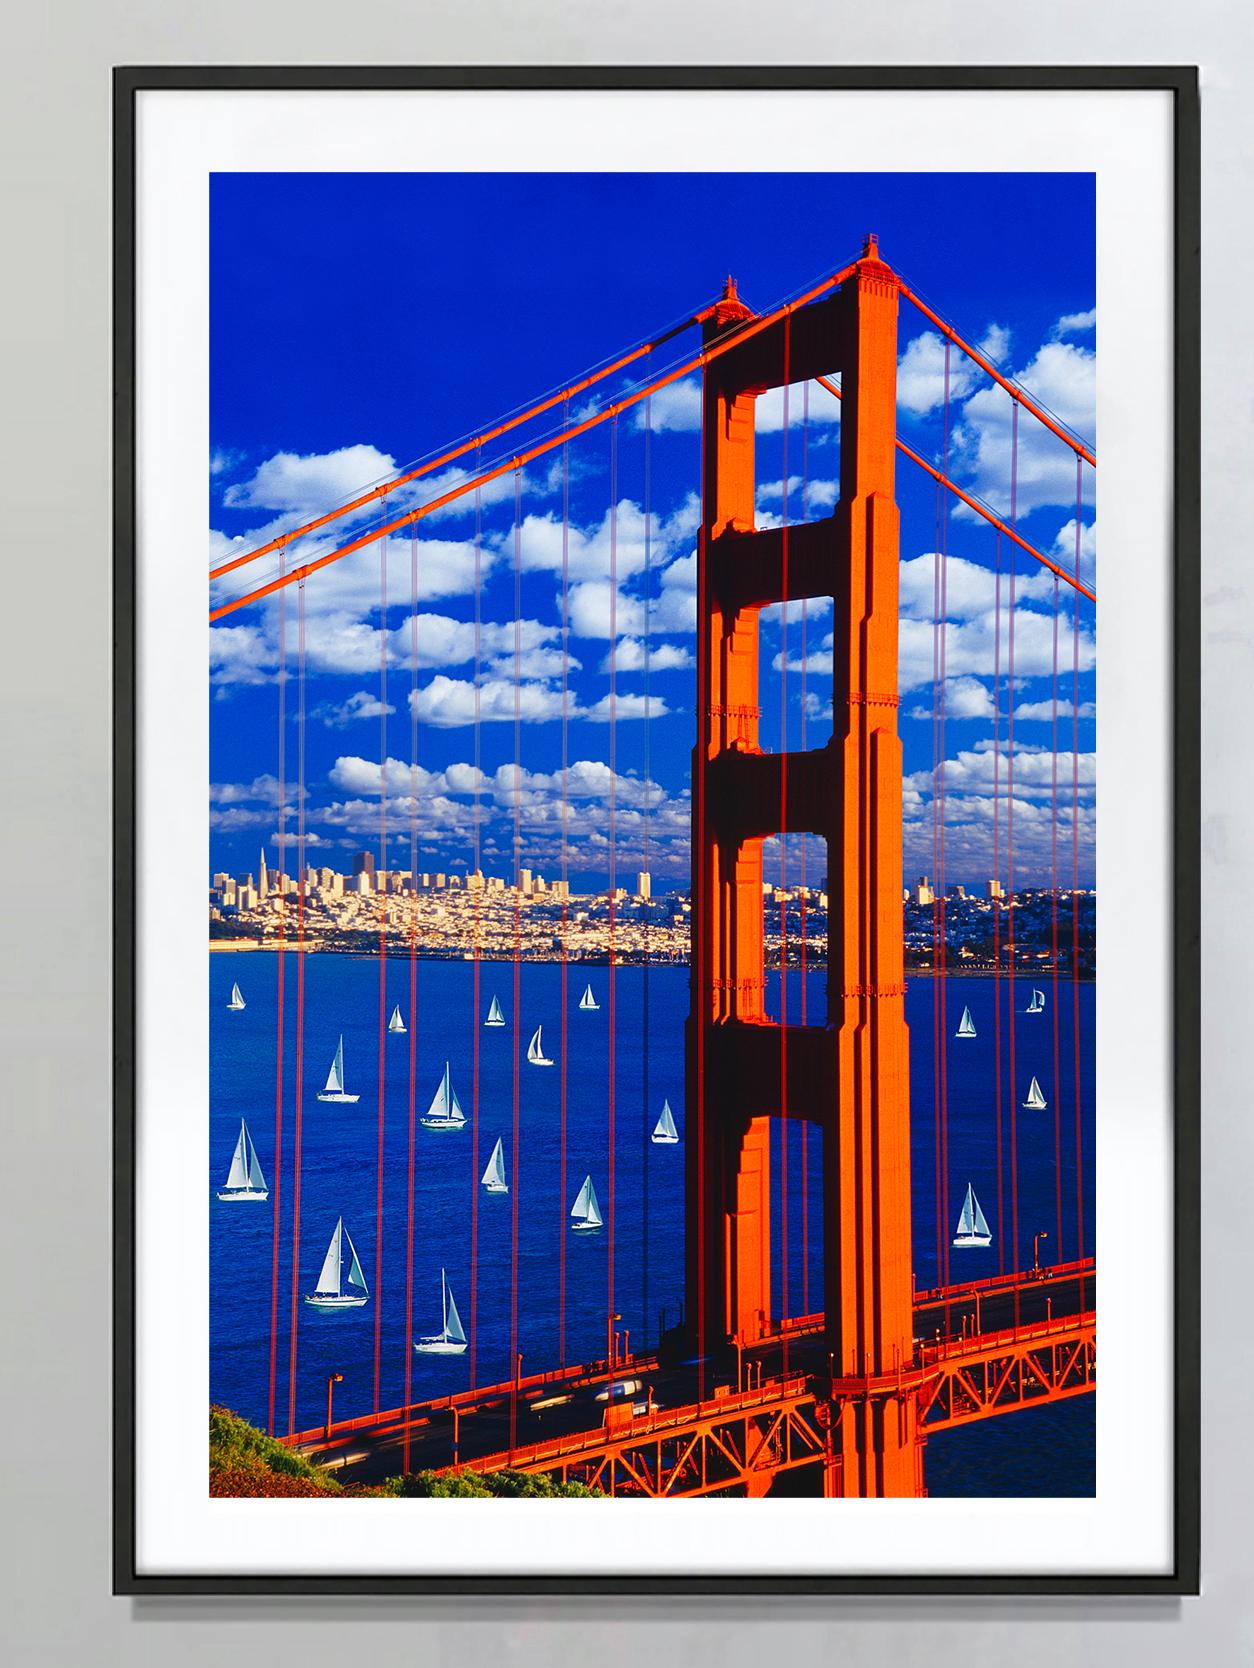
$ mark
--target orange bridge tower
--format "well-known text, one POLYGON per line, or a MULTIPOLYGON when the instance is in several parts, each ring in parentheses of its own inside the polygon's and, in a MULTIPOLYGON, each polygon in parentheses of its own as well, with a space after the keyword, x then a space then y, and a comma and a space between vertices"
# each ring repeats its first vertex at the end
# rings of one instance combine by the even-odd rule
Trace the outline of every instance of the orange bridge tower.
POLYGON ((822 1134, 826 1340, 831 1373, 825 1491, 850 1496, 911 1496, 922 1490, 913 1368, 908 1058, 902 944, 902 761, 898 733, 898 514, 894 498, 898 281, 871 238, 842 287, 749 336, 752 318, 731 284, 705 327, 707 342, 743 325, 748 339, 705 367, 703 420, 703 517, 698 554, 697 742, 693 762, 692 975, 687 1040, 687 1323, 700 1353, 717 1357, 772 1330, 769 1119, 808 1119, 822 1134), (828 996, 825 1023, 782 1028, 765 1017, 762 842, 780 832, 818 834, 827 840, 829 913, 828 996), (754 401, 766 390, 834 373, 842 375, 840 501, 831 518, 768 530, 755 530, 754 401), (833 735, 826 747, 767 755, 758 742, 759 614, 772 603, 830 596, 834 601, 833 735))

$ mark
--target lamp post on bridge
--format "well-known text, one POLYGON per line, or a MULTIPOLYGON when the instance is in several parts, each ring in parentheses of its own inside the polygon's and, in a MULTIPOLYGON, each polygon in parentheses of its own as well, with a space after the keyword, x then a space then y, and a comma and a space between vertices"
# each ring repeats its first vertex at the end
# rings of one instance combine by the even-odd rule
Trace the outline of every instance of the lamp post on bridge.
POLYGON ((327 1385, 327 1405, 325 1435, 327 1441, 330 1442, 332 1426, 332 1406, 334 1385, 343 1381, 343 1375, 339 1373, 328 1374, 327 1385))
POLYGON ((1033 1267, 1032 1274, 1034 1279, 1040 1279, 1042 1272, 1039 1259, 1039 1245, 1040 1241, 1049 1237, 1047 1230, 1041 1230, 1033 1235, 1033 1267))

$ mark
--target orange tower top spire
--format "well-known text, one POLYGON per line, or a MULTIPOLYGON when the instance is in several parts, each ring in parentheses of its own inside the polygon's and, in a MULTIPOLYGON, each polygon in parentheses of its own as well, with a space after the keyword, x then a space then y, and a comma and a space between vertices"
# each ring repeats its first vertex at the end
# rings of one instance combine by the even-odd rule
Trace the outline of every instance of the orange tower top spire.
POLYGON ((715 329, 725 324, 749 319, 754 316, 752 312, 740 299, 734 277, 730 273, 726 276, 722 296, 713 309, 713 320, 715 329))

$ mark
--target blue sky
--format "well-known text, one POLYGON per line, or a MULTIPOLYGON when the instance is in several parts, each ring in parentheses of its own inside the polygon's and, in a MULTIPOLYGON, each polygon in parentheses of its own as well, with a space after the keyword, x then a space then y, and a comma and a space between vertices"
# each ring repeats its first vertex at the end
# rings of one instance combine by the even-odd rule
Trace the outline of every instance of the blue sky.
MULTIPOLYGON (((1095 440, 1094 183, 1088 175, 217 175, 211 187, 211 565, 252 548, 582 373, 715 299, 728 272, 760 311, 854 258, 868 229, 913 288, 1086 439, 1095 440)), ((354 849, 379 846, 380 759, 386 755, 392 864, 408 866, 411 788, 417 785, 421 867, 458 871, 470 864, 474 786, 479 785, 485 869, 508 876, 514 867, 515 492, 508 477, 482 495, 478 546, 482 614, 480 774, 472 729, 475 509, 473 496, 419 526, 418 773, 410 771, 410 537, 387 541, 388 614, 381 613, 378 544, 312 577, 306 588, 306 805, 310 860, 347 869, 354 849)), ((639 410, 570 447, 568 797, 572 882, 603 884, 609 861, 610 544, 616 552, 615 862, 624 878, 640 865, 647 825, 649 865, 665 886, 686 879, 698 433, 696 383, 678 383, 652 400, 648 433, 639 410)), ((907 876, 932 870, 934 552, 946 548, 946 878, 974 882, 992 872, 994 533, 950 500, 942 525, 933 483, 901 459, 902 676, 907 876)), ((273 599, 231 616, 211 632, 211 866, 239 872, 277 861, 278 605, 273 599)), ((1016 879, 1046 880, 1053 823, 1050 781, 1072 782, 1070 604, 1061 626, 1058 760, 1052 750, 1053 579, 1003 541, 1000 819, 1007 818, 1005 719, 1013 702, 1016 879), (1015 573, 1015 687, 1006 680, 1011 566, 1015 573)), ((527 467, 519 495, 522 864, 559 873, 561 806, 561 453, 527 467)), ((824 390, 792 388, 759 401, 758 502, 760 523, 830 514, 839 455, 839 408, 824 390)), ((763 745, 820 746, 830 732, 830 603, 762 618, 763 745)), ((949 472, 1004 514, 1009 510, 1010 400, 953 354, 949 382, 949 472)), ((1075 459, 1030 422, 1020 429, 1017 518, 1026 539, 1070 565, 1075 549, 1075 459)), ((924 319, 903 305, 898 432, 921 453, 940 458, 944 423, 944 347, 924 319)), ((1087 601, 1080 610, 1080 865, 1091 877, 1094 804, 1094 611, 1087 601)), ((696 349, 692 333, 602 386, 610 395, 696 349)), ((1086 467, 1081 522, 1083 572, 1095 578, 1095 491, 1086 467)), ((458 474, 449 469, 397 496, 410 509, 458 474)), ((1070 802, 1060 806, 1060 848, 1069 874, 1070 802)), ((302 560, 334 547, 317 534, 298 546, 302 560)), ((288 656, 295 663, 295 597, 288 592, 288 656)), ((486 449, 487 463, 511 455, 515 440, 486 449)), ((294 774, 295 726, 288 720, 289 778, 294 774)))

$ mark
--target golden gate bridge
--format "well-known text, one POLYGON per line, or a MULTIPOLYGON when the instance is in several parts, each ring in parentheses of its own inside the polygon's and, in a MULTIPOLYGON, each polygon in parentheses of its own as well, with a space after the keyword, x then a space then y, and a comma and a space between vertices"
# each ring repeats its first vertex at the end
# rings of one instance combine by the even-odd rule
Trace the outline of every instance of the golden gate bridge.
MULTIPOLYGON (((519 1186, 511 1190, 510 1378, 477 1384, 479 1042, 476 1022, 471 1096, 469 1388, 431 1401, 412 1399, 417 956, 411 929, 404 1291, 383 1291, 387 923, 380 919, 372 1410, 350 1418, 325 1423, 298 1431, 304 956, 278 957, 268 1428, 282 1428, 279 1336, 288 1331, 286 1442, 363 1480, 416 1468, 516 1469, 583 1481, 614 1496, 761 1495, 798 1484, 831 1497, 923 1495, 926 1437, 953 1427, 1093 1392, 1096 1378, 1095 1261, 1085 1253, 1079 999, 1065 1039, 1060 1011, 1059 811, 1060 627, 1072 635, 1071 968, 1078 969, 1078 686, 1081 609, 1097 600, 1081 573, 1083 471, 1096 468, 1095 452, 926 303, 882 258, 872 235, 857 260, 771 310, 755 314, 729 280, 720 299, 521 410, 212 571, 214 622, 277 597, 279 843, 294 815, 298 884, 280 916, 280 947, 301 948, 305 932, 305 591, 323 569, 377 543, 382 618, 388 610, 387 540, 407 530, 411 538, 410 665, 418 689, 419 522, 469 495, 475 504, 476 765, 478 756, 481 495, 493 481, 514 482, 514 577, 517 602, 523 469, 557 453, 563 474, 563 663, 568 659, 570 448, 594 429, 610 427, 608 1156, 605 1352, 578 1365, 565 1362, 566 1239, 558 1224, 559 1362, 524 1377, 519 1352, 519 1186), (1014 564, 1026 557, 1053 576, 1052 918, 1055 1263, 1021 1268, 1017 1100, 1002 1111, 1002 1003, 1015 1004, 1014 908, 994 908, 994 932, 1008 937, 1006 972, 996 945, 998 1274, 980 1281, 950 1281, 945 986, 945 537, 938 538, 934 654, 934 1122, 938 1284, 918 1291, 912 1272, 909 1081, 902 923, 902 755, 898 732, 898 464, 900 455, 997 532, 997 683, 1001 677, 1002 540, 1008 553, 1006 853, 1014 902, 1014 564), (696 730, 692 758, 690 1010, 685 1033, 685 1303, 682 1321, 647 1350, 616 1329, 616 983, 615 979, 616 515, 619 418, 640 408, 647 448, 652 398, 699 373, 702 385, 700 524, 697 542, 696 730), (755 402, 770 389, 784 391, 784 482, 788 482, 789 388, 815 385, 841 401, 839 496, 831 516, 790 522, 760 528, 755 510, 755 402), (778 1019, 767 1015, 763 843, 790 835, 826 841, 829 911, 826 1013, 807 1012, 803 905, 801 1011, 793 1018, 781 963, 778 1019), (816 1312, 793 1316, 771 1284, 771 1121, 818 1139, 824 1300, 816 1312), (951 354, 969 362, 1010 398, 1009 513, 1005 517, 949 475, 951 354), (833 602, 833 734, 815 748, 787 748, 787 607, 816 599, 833 602), (1069 564, 1029 543, 1017 526, 1020 426, 1040 424, 1076 462, 1075 551, 1069 564), (931 461, 896 434, 900 304, 913 306, 944 341, 944 442, 931 461), (761 746, 759 620, 782 604, 779 750, 761 746), (404 1304, 404 1395, 399 1406, 381 1406, 383 1305, 404 1304), (367 513, 365 530, 300 561, 301 542, 367 513), (1074 1255, 1064 1260, 1063 1158, 1075 1169, 1074 1255), (1063 1047, 1074 1053, 1074 1105, 1065 1128, 1057 1085, 1063 1047), (644 368, 645 374, 572 420, 572 401, 644 368), (285 1003, 295 1006, 294 1094, 285 1088, 285 1003), (695 330, 701 345, 654 373, 658 350, 695 330), (296 712, 288 713, 288 605, 294 595, 296 712), (560 424, 498 457, 493 449, 560 411, 560 424), (296 718, 295 777, 289 782, 285 726, 296 718), (429 476, 440 489, 416 506, 407 502, 429 476), (281 1266, 283 1213, 290 1224, 290 1268, 281 1266)), ((561 1209, 566 1202, 566 955, 562 949, 561 1209)), ((514 750, 521 771, 521 606, 514 608, 514 750)), ((520 1150, 520 1037, 514 1037, 511 1151, 520 1150)), ((380 761, 380 853, 388 842, 386 731, 380 761)), ((410 803, 412 872, 417 870, 417 803, 410 803)), ((418 704, 411 700, 411 760, 418 759, 418 704)), ((480 958, 474 937, 474 1013, 480 1013, 480 958)), ((387 632, 381 634, 380 688, 386 706, 387 632)), ((514 1013, 518 1014, 520 956, 515 932, 514 1013)), ((514 795, 515 853, 520 851, 520 794, 514 795)), ((563 725, 563 875, 567 858, 563 725)), ((994 770, 1002 768, 995 702, 994 770)), ((1013 1022, 1006 1043, 1015 1083, 1013 1022)))

